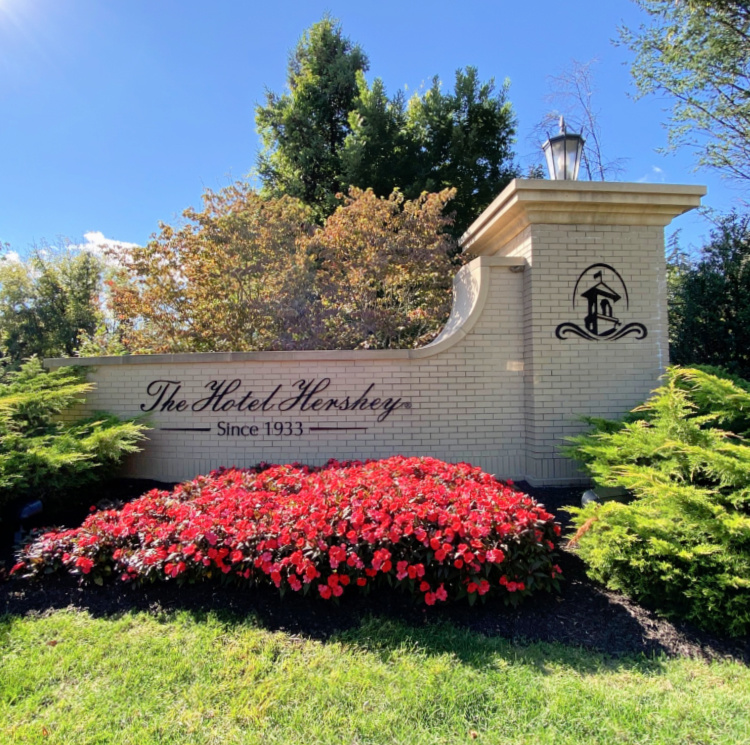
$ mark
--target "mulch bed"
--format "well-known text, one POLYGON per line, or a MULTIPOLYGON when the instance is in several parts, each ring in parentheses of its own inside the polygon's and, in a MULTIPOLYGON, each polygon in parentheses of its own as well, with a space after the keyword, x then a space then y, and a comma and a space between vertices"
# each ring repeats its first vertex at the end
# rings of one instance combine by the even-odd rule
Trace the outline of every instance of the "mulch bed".
MULTIPOLYGON (((643 654, 692 657, 708 659, 732 658, 750 665, 750 637, 732 639, 711 635, 684 624, 669 622, 617 593, 611 592, 586 577, 584 564, 572 551, 563 550, 560 563, 565 579, 561 595, 535 595, 516 609, 506 608, 498 598, 472 608, 464 603, 428 608, 399 593, 379 590, 368 596, 345 596, 339 605, 289 594, 282 598, 268 588, 241 589, 210 583, 178 587, 175 582, 138 588, 115 583, 105 586, 81 585, 71 576, 54 576, 41 582, 32 583, 8 579, 2 567, 13 559, 8 536, 0 538, 0 614, 33 615, 70 607, 86 610, 95 616, 107 616, 133 610, 143 610, 156 613, 185 610, 199 615, 211 610, 240 614, 254 614, 265 627, 324 640, 337 632, 357 627, 366 616, 390 617, 416 626, 443 621, 484 634, 525 642, 558 642, 616 656, 643 654)), ((545 504, 566 527, 569 517, 560 507, 580 502, 581 489, 534 488, 522 483, 517 486, 545 504)), ((120 499, 136 496, 143 491, 144 482, 120 481, 107 489, 109 498, 120 499)))

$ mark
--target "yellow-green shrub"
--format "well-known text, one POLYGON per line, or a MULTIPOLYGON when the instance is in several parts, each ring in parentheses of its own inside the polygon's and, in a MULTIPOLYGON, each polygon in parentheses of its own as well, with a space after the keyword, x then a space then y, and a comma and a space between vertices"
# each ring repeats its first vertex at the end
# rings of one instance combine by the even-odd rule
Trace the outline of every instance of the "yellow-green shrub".
POLYGON ((750 632, 750 446, 747 442, 750 395, 744 384, 698 369, 670 368, 653 396, 621 423, 594 422, 594 432, 573 439, 567 453, 582 462, 599 485, 626 487, 634 498, 628 503, 609 502, 571 509, 578 532, 576 541, 593 577, 673 617, 683 618, 708 629, 740 635, 750 632))
POLYGON ((144 439, 145 425, 123 420, 108 414, 99 414, 94 417, 66 423, 57 418, 62 411, 83 400, 83 395, 93 387, 86 383, 78 367, 64 367, 47 373, 37 358, 24 363, 21 369, 0 375, 0 516, 9 503, 24 498, 41 498, 48 504, 62 498, 88 484, 107 477, 127 453, 137 451, 137 441, 144 439))

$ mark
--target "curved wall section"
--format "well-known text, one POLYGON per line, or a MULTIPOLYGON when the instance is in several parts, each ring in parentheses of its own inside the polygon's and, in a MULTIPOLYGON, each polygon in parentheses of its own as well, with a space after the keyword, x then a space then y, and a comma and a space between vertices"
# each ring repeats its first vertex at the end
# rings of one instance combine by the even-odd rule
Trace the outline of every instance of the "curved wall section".
POLYGON ((128 461, 127 475, 170 481, 184 480, 219 466, 251 466, 261 461, 321 464, 330 458, 347 459, 381 458, 395 454, 432 456, 451 461, 467 460, 505 478, 522 478, 525 474, 523 349, 523 258, 482 257, 461 269, 454 282, 454 306, 446 327, 433 344, 414 350, 321 351, 139 356, 46 360, 47 367, 73 364, 89 367, 89 378, 97 387, 87 398, 85 411, 106 410, 122 416, 146 415, 153 428, 143 452, 128 461))

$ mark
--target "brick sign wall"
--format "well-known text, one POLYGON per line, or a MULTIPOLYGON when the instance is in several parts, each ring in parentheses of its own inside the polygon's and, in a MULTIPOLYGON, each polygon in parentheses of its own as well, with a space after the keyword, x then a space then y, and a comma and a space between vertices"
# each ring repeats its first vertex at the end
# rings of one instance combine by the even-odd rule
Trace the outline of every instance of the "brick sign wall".
POLYGON ((187 479, 221 465, 254 465, 260 461, 322 463, 329 458, 348 459, 378 458, 394 454, 429 455, 450 461, 467 460, 499 476, 542 483, 569 483, 581 479, 574 466, 558 454, 563 437, 579 431, 578 415, 617 416, 644 398, 655 385, 667 362, 663 226, 674 216, 699 203, 701 188, 633 185, 516 181, 505 190, 463 237, 465 247, 480 256, 458 273, 454 288, 454 309, 444 331, 433 344, 418 350, 386 350, 169 355, 47 360, 48 367, 70 364, 85 365, 96 388, 87 399, 86 409, 147 416, 152 428, 144 451, 127 462, 128 474, 169 481, 187 479))

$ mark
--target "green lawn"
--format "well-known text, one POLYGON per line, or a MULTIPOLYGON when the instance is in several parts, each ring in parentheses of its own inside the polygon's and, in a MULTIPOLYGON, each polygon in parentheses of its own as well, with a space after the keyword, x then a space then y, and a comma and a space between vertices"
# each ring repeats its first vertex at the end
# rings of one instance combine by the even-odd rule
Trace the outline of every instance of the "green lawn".
POLYGON ((185 613, 156 617, 138 612, 111 619, 93 618, 84 612, 60 611, 43 618, 0 617, 0 743, 191 743, 312 745, 316 743, 541 743, 568 744, 732 744, 750 742, 750 671, 739 663, 657 659, 614 660, 558 645, 523 646, 442 625, 415 629, 378 618, 324 643, 264 629, 256 620, 210 615, 201 618, 185 613))

